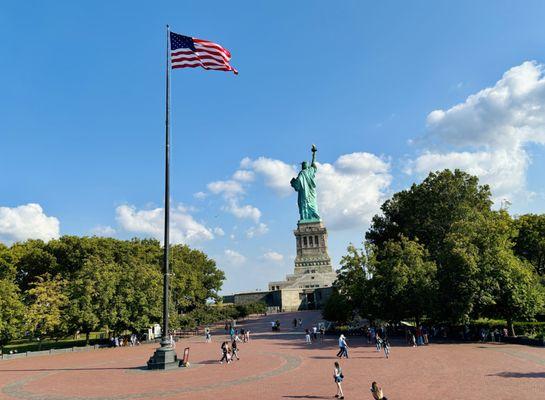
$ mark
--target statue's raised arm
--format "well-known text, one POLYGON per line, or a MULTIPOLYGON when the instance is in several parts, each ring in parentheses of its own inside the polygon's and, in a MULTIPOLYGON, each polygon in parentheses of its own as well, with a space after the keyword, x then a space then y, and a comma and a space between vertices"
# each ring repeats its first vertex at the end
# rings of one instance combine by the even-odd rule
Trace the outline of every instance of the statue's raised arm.
POLYGON ((313 144, 311 148, 312 153, 312 157, 311 166, 315 168, 316 168, 315 159, 316 161, 316 155, 317 149, 315 145, 313 144))
POLYGON ((290 183, 294 190, 298 192, 298 205, 300 217, 299 222, 313 222, 320 221, 320 217, 318 213, 315 176, 317 168, 315 162, 316 158, 315 156, 317 149, 315 145, 312 145, 312 159, 310 169, 306 161, 302 162, 302 166, 301 170, 296 178, 291 179, 290 183))

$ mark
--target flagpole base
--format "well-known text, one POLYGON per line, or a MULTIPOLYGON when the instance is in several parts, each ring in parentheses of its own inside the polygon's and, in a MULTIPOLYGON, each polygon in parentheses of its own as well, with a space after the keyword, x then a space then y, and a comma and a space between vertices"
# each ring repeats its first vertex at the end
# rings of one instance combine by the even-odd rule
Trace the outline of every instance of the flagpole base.
POLYGON ((167 370, 174 369, 178 368, 180 363, 177 357, 176 353, 172 347, 169 342, 161 342, 161 347, 157 348, 152 356, 147 363, 148 369, 151 370, 167 370))

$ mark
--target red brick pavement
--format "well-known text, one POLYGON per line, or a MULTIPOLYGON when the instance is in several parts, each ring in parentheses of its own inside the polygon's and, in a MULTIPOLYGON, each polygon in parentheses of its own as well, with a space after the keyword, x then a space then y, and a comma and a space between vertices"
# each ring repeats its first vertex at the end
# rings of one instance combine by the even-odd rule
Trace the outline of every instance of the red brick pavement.
MULTIPOLYGON (((227 365, 218 363, 220 356, 219 343, 224 335, 214 335, 212 344, 205 344, 202 337, 177 342, 177 350, 180 355, 186 345, 191 347, 191 367, 170 371, 147 371, 142 369, 154 349, 154 345, 33 357, 22 359, 0 361, 0 399, 62 400, 83 399, 103 400, 146 399, 309 399, 331 398, 335 391, 332 375, 337 343, 336 338, 327 338, 324 344, 305 345, 302 330, 292 330, 290 321, 296 316, 303 318, 303 327, 309 327, 320 317, 316 311, 275 315, 245 322, 244 326, 254 332, 251 342, 240 345, 240 361, 227 365), (281 333, 270 333, 270 320, 281 319, 281 333)), ((341 361, 345 378, 343 384, 346 399, 372 399, 368 388, 373 380, 379 382, 390 400, 453 399, 492 399, 497 400, 521 398, 545 399, 545 349, 503 344, 434 344, 416 349, 393 343, 391 358, 387 360, 371 346, 364 344, 362 339, 349 339, 350 359, 341 361)))

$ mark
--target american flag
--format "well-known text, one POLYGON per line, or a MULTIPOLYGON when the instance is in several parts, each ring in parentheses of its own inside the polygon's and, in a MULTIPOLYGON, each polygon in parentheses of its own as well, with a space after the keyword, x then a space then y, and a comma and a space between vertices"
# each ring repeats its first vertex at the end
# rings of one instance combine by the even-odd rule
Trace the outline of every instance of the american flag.
POLYGON ((236 75, 239 72, 228 63, 231 58, 231 54, 228 50, 217 44, 209 41, 182 35, 170 31, 171 59, 172 69, 181 68, 191 68, 200 67, 209 70, 233 71, 236 75))

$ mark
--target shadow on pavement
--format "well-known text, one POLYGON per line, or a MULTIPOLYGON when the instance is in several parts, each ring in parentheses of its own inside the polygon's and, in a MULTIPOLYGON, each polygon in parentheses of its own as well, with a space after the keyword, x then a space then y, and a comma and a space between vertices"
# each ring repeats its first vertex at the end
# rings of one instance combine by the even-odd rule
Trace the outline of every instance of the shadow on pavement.
POLYGON ((148 371, 148 368, 145 366, 138 366, 136 367, 100 367, 78 368, 47 368, 25 369, 0 369, 0 372, 37 372, 58 371, 89 371, 112 370, 143 370, 148 371))
POLYGON ((545 378, 545 372, 534 372, 528 373, 508 372, 503 372, 499 373, 486 375, 489 376, 497 376, 507 378, 545 378))

